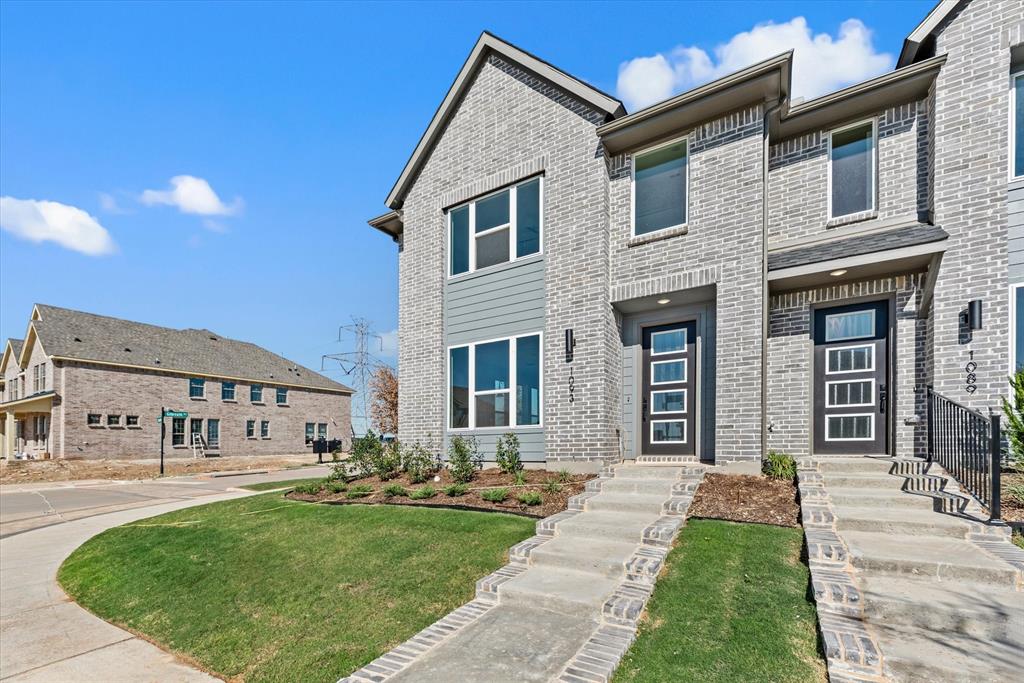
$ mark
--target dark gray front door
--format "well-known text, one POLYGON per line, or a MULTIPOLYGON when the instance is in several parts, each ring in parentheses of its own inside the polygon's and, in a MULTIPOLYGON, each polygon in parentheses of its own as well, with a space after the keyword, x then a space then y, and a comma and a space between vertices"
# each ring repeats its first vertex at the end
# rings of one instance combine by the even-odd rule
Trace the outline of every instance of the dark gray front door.
POLYGON ((886 454, 888 450, 889 343, 889 301, 838 306, 815 310, 814 326, 814 451, 821 454, 886 454))
POLYGON ((696 322, 683 322, 642 328, 642 358, 643 366, 641 408, 642 453, 648 455, 695 455, 695 406, 697 400, 695 382, 696 364, 696 322))

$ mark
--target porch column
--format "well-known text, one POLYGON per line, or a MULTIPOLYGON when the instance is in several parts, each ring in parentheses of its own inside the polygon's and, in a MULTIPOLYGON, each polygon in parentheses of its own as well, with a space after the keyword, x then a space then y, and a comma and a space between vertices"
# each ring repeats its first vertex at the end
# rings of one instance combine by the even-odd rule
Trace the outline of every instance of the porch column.
POLYGON ((4 428, 2 442, 2 449, 3 455, 9 459, 13 459, 14 453, 16 428, 14 411, 5 412, 4 423, 4 428))

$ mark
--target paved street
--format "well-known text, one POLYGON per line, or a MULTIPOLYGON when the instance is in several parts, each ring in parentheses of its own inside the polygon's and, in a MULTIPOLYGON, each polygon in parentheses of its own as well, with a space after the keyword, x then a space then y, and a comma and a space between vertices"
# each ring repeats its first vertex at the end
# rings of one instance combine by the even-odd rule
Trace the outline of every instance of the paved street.
POLYGON ((243 484, 327 475, 327 467, 225 477, 202 475, 147 482, 87 482, 0 487, 0 527, 6 537, 0 539, 0 681, 211 681, 215 679, 187 665, 149 643, 86 612, 70 600, 55 582, 56 571, 67 556, 85 541, 108 528, 182 508, 252 494, 232 489, 243 484))

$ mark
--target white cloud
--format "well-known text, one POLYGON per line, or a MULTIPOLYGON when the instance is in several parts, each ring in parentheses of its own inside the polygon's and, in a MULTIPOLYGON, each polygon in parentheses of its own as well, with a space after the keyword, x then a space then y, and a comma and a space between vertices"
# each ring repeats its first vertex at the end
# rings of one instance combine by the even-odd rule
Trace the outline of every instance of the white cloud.
POLYGON ((179 175, 170 179, 171 188, 167 190, 145 190, 140 197, 140 201, 147 206, 160 205, 176 206, 182 213, 210 216, 227 216, 236 214, 242 209, 244 202, 237 196, 229 206, 223 202, 205 179, 187 175, 179 175))
POLYGON ((99 195, 99 201, 101 209, 106 213, 115 214, 126 214, 131 212, 120 205, 117 200, 111 193, 101 192, 99 195))
POLYGON ((11 197, 0 197, 0 227, 17 236, 32 242, 52 241, 68 249, 95 256, 116 252, 116 246, 108 231, 92 216, 85 211, 76 207, 52 201, 28 199, 24 200, 11 197))
POLYGON ((393 330, 381 334, 381 352, 385 357, 392 358, 397 357, 398 349, 398 329, 393 330))
POLYGON ((825 33, 814 34, 802 16, 781 24, 762 23, 747 31, 736 34, 729 41, 714 48, 713 57, 700 47, 678 46, 669 53, 636 58, 620 65, 617 86, 618 95, 632 112, 700 84, 725 75, 786 51, 793 49, 793 96, 811 98, 878 75, 892 69, 894 62, 892 54, 876 52, 870 29, 858 19, 849 19, 843 22, 835 36, 825 33))

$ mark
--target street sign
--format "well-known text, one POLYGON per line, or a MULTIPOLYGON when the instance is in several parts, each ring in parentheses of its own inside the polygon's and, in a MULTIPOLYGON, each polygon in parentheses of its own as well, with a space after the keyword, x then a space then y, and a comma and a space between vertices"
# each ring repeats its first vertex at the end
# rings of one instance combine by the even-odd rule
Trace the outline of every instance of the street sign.
POLYGON ((163 422, 163 418, 162 417, 158 417, 156 421, 159 425, 160 424, 163 422))
POLYGON ((184 411, 165 411, 164 414, 165 417, 178 418, 183 418, 187 417, 189 413, 184 411))

